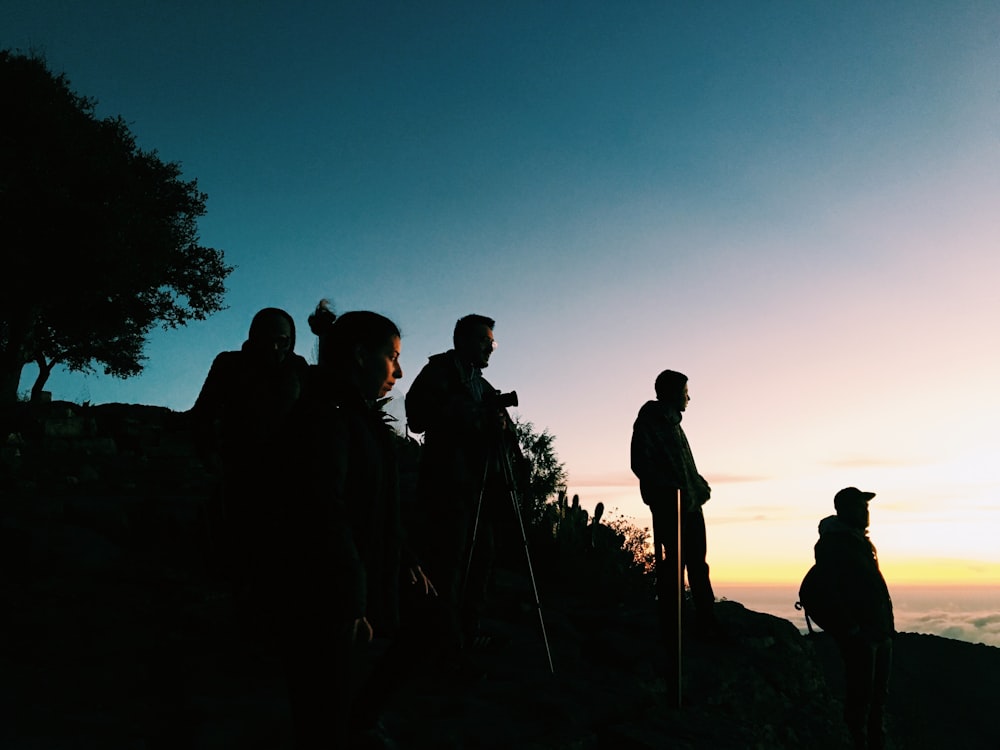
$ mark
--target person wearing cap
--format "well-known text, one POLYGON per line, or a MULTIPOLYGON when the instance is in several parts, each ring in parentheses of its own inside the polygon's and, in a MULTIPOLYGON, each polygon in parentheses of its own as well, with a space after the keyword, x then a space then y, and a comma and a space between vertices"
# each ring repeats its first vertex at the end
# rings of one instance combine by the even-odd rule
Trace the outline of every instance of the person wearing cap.
POLYGON ((819 525, 819 539, 814 547, 816 563, 829 571, 841 596, 840 605, 843 609, 843 625, 831 634, 838 645, 845 667, 845 720, 857 749, 878 750, 885 747, 884 713, 887 697, 892 654, 892 639, 895 633, 892 604, 887 585, 879 568, 876 550, 867 533, 870 521, 869 504, 876 493, 862 491, 854 487, 847 487, 836 493, 834 500, 836 514, 824 518, 819 525))

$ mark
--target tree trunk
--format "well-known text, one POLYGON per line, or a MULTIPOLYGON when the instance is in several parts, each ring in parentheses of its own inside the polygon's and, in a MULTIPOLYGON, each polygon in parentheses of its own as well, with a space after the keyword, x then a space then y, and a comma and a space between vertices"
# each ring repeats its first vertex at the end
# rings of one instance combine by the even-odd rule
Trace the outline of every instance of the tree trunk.
POLYGON ((5 442, 9 434, 16 430, 16 421, 15 417, 20 379, 24 364, 18 357, 11 357, 8 352, 0 352, 0 441, 5 442))
POLYGON ((29 312, 4 306, 0 310, 0 340, 4 341, 0 347, 0 411, 12 410, 16 406, 18 399, 18 391, 24 366, 32 359, 27 356, 30 326, 29 312))
POLYGON ((5 352, 0 354, 0 409, 12 408, 18 402, 18 390, 23 369, 25 363, 18 358, 5 352))
POLYGON ((44 357, 38 356, 35 361, 39 369, 39 371, 31 390, 30 401, 37 404, 41 399, 41 394, 55 364, 55 360, 47 363, 44 357))

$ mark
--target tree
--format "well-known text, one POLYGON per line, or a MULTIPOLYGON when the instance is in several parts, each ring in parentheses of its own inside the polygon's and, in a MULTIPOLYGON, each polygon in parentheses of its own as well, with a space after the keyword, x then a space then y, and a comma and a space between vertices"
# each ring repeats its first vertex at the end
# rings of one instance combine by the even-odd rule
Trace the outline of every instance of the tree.
POLYGON ((526 486, 520 488, 522 509, 525 514, 525 522, 530 525, 534 525, 544 519, 552 497, 557 494, 558 488, 565 485, 567 477, 564 465, 559 461, 554 449, 554 437, 545 429, 538 433, 532 423, 518 418, 514 420, 514 428, 522 454, 526 460, 529 468, 526 486))
POLYGON ((31 394, 36 399, 56 363, 74 371, 93 372, 97 362, 108 375, 124 378, 142 373, 147 335, 156 325, 174 329, 223 309, 224 281, 234 268, 225 264, 222 251, 199 245, 196 220, 205 213, 206 195, 198 190, 196 180, 183 180, 179 164, 162 162, 155 151, 142 151, 122 117, 97 118, 95 100, 74 93, 65 75, 52 73, 42 57, 0 50, 0 97, 6 114, 0 120, 0 240, 4 247, 4 268, 0 278, 0 407, 14 403, 24 365, 37 362, 40 372, 31 394))

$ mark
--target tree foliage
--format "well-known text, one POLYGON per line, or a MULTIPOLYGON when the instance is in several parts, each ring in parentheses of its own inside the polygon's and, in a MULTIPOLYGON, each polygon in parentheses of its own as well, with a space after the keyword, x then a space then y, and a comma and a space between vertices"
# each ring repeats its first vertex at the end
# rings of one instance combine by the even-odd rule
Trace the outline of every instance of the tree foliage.
POLYGON ((75 94, 64 74, 54 74, 39 56, 0 51, 0 92, 6 113, 0 120, 0 239, 4 246, 4 272, 0 276, 0 405, 13 403, 24 364, 39 364, 39 379, 32 391, 37 395, 54 365, 60 364, 73 371, 93 372, 98 363, 106 374, 124 378, 141 373, 148 333, 157 325, 173 329, 223 309, 224 281, 234 268, 225 264, 222 251, 199 245, 196 220, 205 213, 206 195, 198 190, 196 180, 183 180, 179 164, 162 162, 155 151, 143 151, 122 117, 97 117, 95 100, 75 94))
POLYGON ((530 525, 541 521, 546 515, 547 507, 558 493, 560 487, 564 488, 567 477, 564 464, 560 462, 554 448, 554 436, 545 429, 539 432, 532 423, 519 418, 514 420, 514 428, 522 454, 527 462, 528 468, 525 486, 519 487, 523 509, 527 515, 526 520, 530 525))
POLYGON ((655 556, 652 548, 650 528, 646 527, 641 527, 623 517, 620 516, 609 521, 607 525, 621 540, 621 548, 627 552, 636 570, 644 574, 653 574, 655 569, 655 556))

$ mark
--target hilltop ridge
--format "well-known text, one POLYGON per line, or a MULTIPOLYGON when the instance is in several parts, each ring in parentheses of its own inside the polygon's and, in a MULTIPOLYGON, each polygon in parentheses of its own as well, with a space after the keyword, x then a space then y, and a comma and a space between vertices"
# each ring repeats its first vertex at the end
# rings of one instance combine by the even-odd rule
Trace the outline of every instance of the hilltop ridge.
MULTIPOLYGON (((201 511, 214 478, 197 459, 184 415, 159 407, 112 404, 87 408, 56 403, 29 421, 3 447, 4 476, 0 491, 0 544, 6 614, 1 622, 0 691, 5 713, 0 742, 7 749, 288 748, 287 705, 275 655, 234 619, 230 593, 204 569, 200 556, 201 511)), ((529 581, 516 565, 500 569, 488 626, 508 641, 503 649, 479 654, 486 678, 458 685, 418 674, 392 701, 384 723, 401 748, 679 748, 723 750, 849 747, 840 719, 840 661, 827 635, 802 636, 791 622, 723 600, 717 610, 729 637, 714 642, 684 639, 682 708, 668 706, 654 606, 649 588, 580 567, 551 565, 543 558, 539 573, 541 604, 555 671, 550 674, 529 581)), ((1000 704, 1000 649, 905 632, 897 638, 889 708, 891 748, 898 750, 951 747, 961 750, 999 750, 1000 736, 992 711, 1000 704)))

